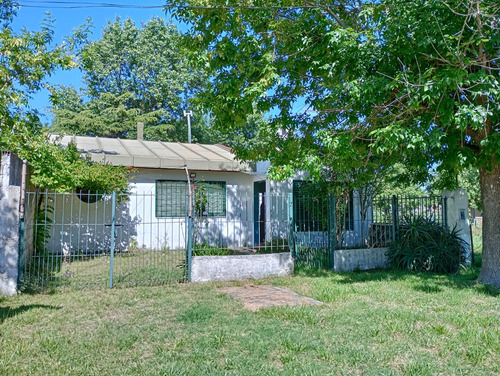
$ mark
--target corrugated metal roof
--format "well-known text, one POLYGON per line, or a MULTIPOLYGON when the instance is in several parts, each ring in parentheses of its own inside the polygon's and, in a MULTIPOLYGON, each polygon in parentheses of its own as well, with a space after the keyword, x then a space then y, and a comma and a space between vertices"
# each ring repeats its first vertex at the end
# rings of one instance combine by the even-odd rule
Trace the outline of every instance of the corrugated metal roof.
POLYGON ((189 170, 255 172, 253 164, 238 161, 230 149, 222 145, 195 144, 168 142, 134 140, 94 137, 72 136, 61 136, 53 134, 49 136, 52 142, 67 145, 72 141, 81 152, 90 154, 93 161, 104 163, 110 163, 116 166, 131 166, 139 168, 150 168, 183 169, 186 164, 189 170))

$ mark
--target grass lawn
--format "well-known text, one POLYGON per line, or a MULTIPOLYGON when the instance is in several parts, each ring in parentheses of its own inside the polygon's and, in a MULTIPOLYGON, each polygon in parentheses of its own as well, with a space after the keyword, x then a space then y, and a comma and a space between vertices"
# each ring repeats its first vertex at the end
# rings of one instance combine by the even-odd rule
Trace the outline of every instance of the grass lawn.
MULTIPOLYGON (((62 255, 50 254, 34 257, 24 272, 23 279, 26 290, 52 289, 59 288, 74 289, 89 288, 100 289, 109 287, 110 275, 110 254, 108 253, 92 257, 81 255, 74 255, 67 257, 62 255)), ((135 249, 134 251, 123 253, 115 253, 113 261, 113 286, 152 285, 173 282, 179 282, 185 279, 185 251, 173 250, 165 250, 159 251, 144 249, 135 249)))
POLYGON ((475 268, 453 276, 445 276, 381 271, 344 274, 306 270, 300 270, 292 277, 269 279, 252 283, 277 285, 325 302, 322 306, 269 308, 254 312, 244 310, 241 303, 219 293, 216 287, 234 285, 238 283, 194 284, 60 292, 49 295, 23 295, 12 298, 0 298, 0 375, 38 374, 43 375, 472 375, 500 375, 500 298, 498 290, 471 283, 478 273, 475 268))
POLYGON ((482 251, 482 223, 478 223, 471 226, 472 233, 472 237, 474 249, 475 254, 476 253, 481 253, 482 251))

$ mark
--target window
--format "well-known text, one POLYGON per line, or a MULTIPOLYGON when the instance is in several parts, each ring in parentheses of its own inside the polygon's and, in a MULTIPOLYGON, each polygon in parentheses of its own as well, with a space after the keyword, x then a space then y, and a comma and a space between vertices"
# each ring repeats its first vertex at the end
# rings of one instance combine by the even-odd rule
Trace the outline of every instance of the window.
MULTIPOLYGON (((186 217, 188 209, 188 187, 186 181, 166 180, 156 180, 156 217, 186 217)), ((200 216, 226 216, 226 183, 218 181, 200 181, 194 183, 193 187, 194 199, 194 214, 200 216)))
POLYGON ((226 183, 218 181, 201 181, 194 184, 195 188, 194 192, 195 202, 195 213, 199 216, 226 216, 226 183))
POLYGON ((188 193, 186 181, 162 180, 156 180, 156 217, 185 217, 187 213, 188 193))

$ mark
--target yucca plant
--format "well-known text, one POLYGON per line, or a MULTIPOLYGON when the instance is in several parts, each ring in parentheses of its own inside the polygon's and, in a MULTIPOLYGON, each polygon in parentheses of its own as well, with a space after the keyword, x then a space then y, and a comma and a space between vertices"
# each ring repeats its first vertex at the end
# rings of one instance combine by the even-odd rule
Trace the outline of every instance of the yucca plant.
POLYGON ((459 232, 456 228, 450 230, 440 224, 431 221, 422 217, 411 218, 404 220, 396 239, 391 245, 387 253, 391 267, 398 269, 406 269, 425 272, 454 273, 458 271, 464 262, 464 256, 467 250, 468 244, 459 236, 459 232))

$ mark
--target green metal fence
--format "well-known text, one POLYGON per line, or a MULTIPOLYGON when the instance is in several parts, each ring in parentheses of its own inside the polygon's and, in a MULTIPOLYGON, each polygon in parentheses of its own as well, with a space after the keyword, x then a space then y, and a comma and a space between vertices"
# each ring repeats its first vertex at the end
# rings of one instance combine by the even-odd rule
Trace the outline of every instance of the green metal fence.
POLYGON ((446 200, 438 196, 418 197, 378 197, 365 200, 356 193, 335 197, 331 195, 320 195, 295 189, 291 193, 273 194, 258 191, 254 194, 236 193, 220 182, 208 182, 196 185, 198 191, 193 193, 192 210, 189 211, 186 185, 166 180, 158 182, 157 193, 135 193, 128 195, 106 194, 83 192, 69 194, 44 191, 27 192, 26 196, 25 223, 20 269, 22 287, 33 289, 62 288, 107 288, 119 286, 154 285, 190 281, 191 255, 216 255, 291 252, 298 266, 334 269, 336 249, 385 247, 395 238, 404 220, 418 215, 446 225, 446 200))
POLYGON ((310 192, 303 194, 294 190, 293 205, 293 219, 291 223, 291 232, 293 240, 292 251, 296 260, 296 265, 321 268, 334 268, 335 262, 335 249, 349 249, 386 247, 394 240, 402 226, 417 216, 447 226, 447 206, 446 199, 439 196, 427 196, 415 197, 411 196, 373 197, 363 197, 357 192, 351 193, 336 197, 315 195, 310 192))
POLYGON ((71 288, 102 288, 120 286, 151 285, 181 282, 188 280, 187 230, 187 217, 165 218, 155 216, 155 194, 138 194, 126 195, 90 193, 69 194, 44 191, 35 191, 26 193, 25 226, 20 268, 21 272, 20 280, 22 287, 30 289, 71 288))

